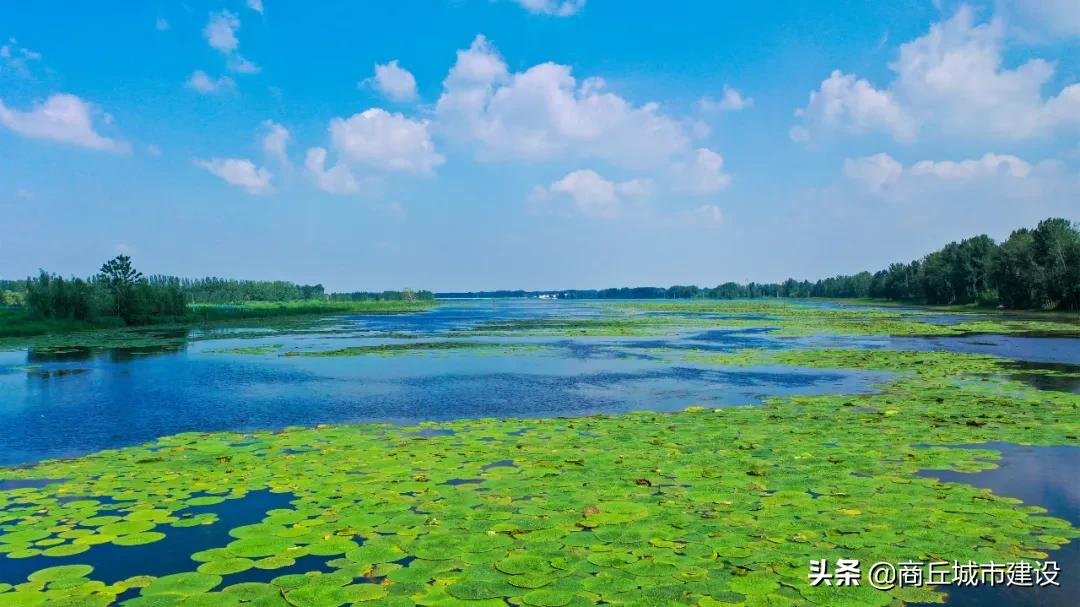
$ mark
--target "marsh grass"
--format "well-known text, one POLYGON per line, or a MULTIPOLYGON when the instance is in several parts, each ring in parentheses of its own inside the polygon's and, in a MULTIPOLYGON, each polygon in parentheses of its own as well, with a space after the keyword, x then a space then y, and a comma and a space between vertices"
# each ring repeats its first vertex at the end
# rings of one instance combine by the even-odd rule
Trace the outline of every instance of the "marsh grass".
POLYGON ((238 304, 201 304, 188 306, 189 312, 184 318, 162 317, 147 325, 125 326, 117 318, 106 318, 94 321, 82 321, 36 318, 22 308, 0 308, 0 348, 49 348, 69 346, 92 347, 131 347, 187 341, 186 330, 204 329, 207 336, 214 337, 213 329, 244 324, 268 332, 309 327, 327 317, 353 315, 397 314, 428 310, 438 305, 435 301, 365 301, 349 302, 299 301, 295 302, 249 302, 238 304))

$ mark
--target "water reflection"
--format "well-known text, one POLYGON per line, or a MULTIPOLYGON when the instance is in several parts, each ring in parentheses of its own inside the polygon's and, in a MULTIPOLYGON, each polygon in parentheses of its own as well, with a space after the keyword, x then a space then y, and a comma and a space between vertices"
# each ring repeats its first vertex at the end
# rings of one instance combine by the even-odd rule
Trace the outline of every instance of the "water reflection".
MULTIPOLYGON (((993 449, 1003 452, 997 468, 976 473, 967 473, 940 470, 924 471, 921 475, 949 482, 963 483, 992 490, 995 494, 1019 498, 1029 505, 1037 505, 1047 509, 1050 515, 1066 519, 1075 526, 1080 526, 1080 475, 1075 473, 1080 465, 1080 447, 1066 446, 1024 446, 1007 443, 984 443, 968 447, 993 449)), ((990 586, 964 587, 950 590, 947 605, 961 607, 1072 607, 1076 605, 1080 586, 1080 542, 1074 540, 1061 549, 1051 553, 1047 560, 1055 560, 1062 571, 1058 578, 1061 587, 1045 587, 1041 588, 990 586)))
MULTIPOLYGON (((239 430, 338 422, 447 420, 464 417, 578 415, 639 409, 674 410, 693 404, 712 406, 756 403, 772 395, 870 392, 886 375, 866 372, 784 368, 719 368, 685 361, 684 352, 813 347, 936 349, 985 352, 1023 360, 1080 361, 1080 339, 983 336, 932 339, 825 335, 791 338, 776 337, 770 327, 713 328, 653 337, 594 337, 472 338, 495 343, 533 344, 504 356, 497 350, 467 349, 395 356, 285 357, 279 353, 440 340, 495 321, 598 318, 605 309, 596 303, 524 300, 449 303, 429 311, 399 315, 350 316, 315 330, 275 331, 232 328, 218 331, 148 330, 125 334, 137 347, 36 349, 24 352, 0 352, 0 465, 32 462, 48 457, 63 457, 142 442, 183 431, 239 430), (138 345, 145 336, 167 340, 166 345, 138 345)), ((1050 376, 1017 366, 1015 378, 1041 388, 1077 391, 1080 374, 1050 376)))
POLYGON ((430 355, 315 357, 284 357, 277 353, 294 350, 325 350, 364 344, 404 342, 369 336, 375 328, 433 336, 497 319, 589 316, 599 314, 596 305, 522 302, 451 306, 417 314, 352 318, 350 329, 193 341, 184 347, 95 350, 83 348, 27 352, 22 360, 0 352, 0 365, 23 367, 26 379, 0 372, 0 465, 30 462, 49 457, 63 457, 143 442, 184 431, 240 430, 340 422, 413 422, 475 417, 572 416, 643 409, 676 410, 692 404, 715 406, 756 403, 773 395, 871 391, 887 375, 857 371, 813 371, 787 368, 727 369, 673 362, 665 348, 731 350, 763 344, 763 330, 719 330, 647 340, 616 338, 539 338, 530 341, 541 347, 516 350, 512 356, 467 349, 430 355), (220 354, 231 348, 254 349, 276 345, 261 354, 220 354))
MULTIPOLYGON (((291 507, 292 494, 276 493, 264 490, 251 492, 242 498, 225 500, 219 504, 186 508, 178 513, 186 516, 213 511, 219 518, 213 524, 182 528, 166 527, 161 529, 167 536, 158 542, 134 546, 120 546, 113 544, 99 544, 82 553, 64 557, 39 556, 19 559, 5 559, 0 572, 0 581, 15 584, 25 581, 32 572, 48 567, 73 564, 87 564, 94 567, 93 579, 109 584, 137 575, 160 576, 192 570, 195 565, 189 555, 212 548, 222 547, 234 540, 228 533, 233 528, 260 522, 269 510, 291 507)), ((274 576, 294 572, 286 569, 279 569, 274 576)))

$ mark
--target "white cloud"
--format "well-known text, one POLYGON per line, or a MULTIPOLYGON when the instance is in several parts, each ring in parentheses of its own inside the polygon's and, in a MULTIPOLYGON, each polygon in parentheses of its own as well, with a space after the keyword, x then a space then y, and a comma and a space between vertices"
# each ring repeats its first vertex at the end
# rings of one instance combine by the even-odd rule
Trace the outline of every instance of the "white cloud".
POLYGON ((888 186, 897 182, 901 177, 904 170, 902 165, 888 154, 884 153, 879 153, 875 155, 852 159, 845 159, 843 166, 843 173, 846 178, 858 184, 865 190, 871 192, 878 192, 888 186))
MULTIPOLYGON (((875 194, 888 193, 896 195, 898 191, 912 188, 912 184, 934 182, 940 184, 974 182, 985 184, 1016 182, 1035 176, 1037 168, 1017 156, 988 153, 976 159, 934 161, 930 160, 919 161, 906 168, 898 161, 884 152, 870 156, 845 159, 842 171, 846 179, 858 185, 862 191, 875 194)), ((1051 168, 1052 163, 1041 168, 1044 173, 1051 168)))
MULTIPOLYGON (((876 90, 866 79, 858 79, 853 75, 834 70, 817 91, 811 91, 808 106, 795 112, 806 124, 825 129, 839 129, 859 133, 878 130, 891 133, 897 140, 908 141, 914 137, 915 127, 912 119, 897 102, 891 92, 876 90)), ((793 128, 791 135, 795 141, 804 141, 810 138, 810 132, 807 127, 798 126, 793 128)))
POLYGON ((483 35, 477 35, 468 49, 461 49, 456 52, 456 60, 444 82, 444 88, 461 87, 468 84, 487 85, 504 80, 507 75, 507 66, 497 51, 483 35))
POLYGON ((707 112, 711 112, 738 111, 752 107, 754 102, 752 98, 746 97, 740 91, 725 84, 723 88, 723 96, 718 100, 708 97, 701 98, 698 103, 700 109, 707 112))
POLYGON ((155 21, 155 29, 158 31, 165 31, 170 29, 170 23, 163 17, 158 17, 155 21))
POLYGON ((147 144, 146 148, 146 152, 149 156, 158 157, 162 155, 162 151, 159 145, 153 144, 147 144))
POLYGON ((655 184, 652 179, 642 178, 637 178, 616 183, 616 192, 621 196, 632 198, 646 198, 652 195, 655 190, 655 184))
POLYGON ((50 140, 77 146, 116 153, 126 153, 131 150, 128 143, 107 137, 98 133, 94 126, 94 117, 99 114, 103 122, 107 124, 111 123, 111 117, 101 112, 92 104, 75 95, 63 93, 50 95, 44 102, 34 104, 28 111, 22 111, 8 107, 0 99, 0 124, 16 133, 29 138, 50 140))
POLYGON ((251 160, 239 158, 212 158, 208 160, 195 159, 195 163, 231 185, 238 187, 253 195, 261 195, 270 193, 274 190, 271 184, 272 174, 265 168, 256 166, 251 160))
POLYGON ((1004 66, 1005 22, 999 18, 979 25, 975 23, 973 9, 962 5, 951 18, 933 25, 928 33, 900 46, 898 58, 889 66, 896 76, 886 89, 878 89, 865 80, 834 71, 811 96, 809 104, 797 113, 803 121, 793 136, 807 138, 832 130, 885 132, 902 141, 914 139, 919 132, 971 135, 980 138, 1018 140, 1044 136, 1080 127, 1080 83, 1068 85, 1053 96, 1044 97, 1042 91, 1050 82, 1055 72, 1054 64, 1041 59, 1031 59, 1012 69, 1004 66))
POLYGON ((693 210, 689 215, 689 219, 696 223, 712 224, 717 225, 723 223, 724 219, 724 214, 719 206, 711 204, 704 204, 693 210))
POLYGON ((10 70, 22 77, 28 77, 31 75, 30 62, 39 61, 42 57, 41 53, 32 50, 18 44, 18 41, 14 38, 9 38, 8 42, 0 46, 0 64, 4 68, 0 73, 6 70, 10 70))
POLYGON ((201 70, 195 70, 184 85, 202 94, 211 94, 225 92, 234 90, 235 86, 235 82, 230 78, 225 76, 215 79, 211 77, 205 72, 201 70))
POLYGON ((688 163, 677 163, 674 168, 674 176, 676 180, 675 189, 681 191, 704 195, 716 193, 730 185, 731 176, 723 171, 723 156, 707 148, 698 148, 693 155, 693 160, 688 163))
POLYGON ((385 64, 376 64, 374 77, 364 81, 360 84, 370 84, 383 95, 392 100, 402 102, 415 100, 417 96, 417 85, 413 74, 399 65, 398 60, 394 59, 385 64))
POLYGON ((915 163, 911 168, 911 175, 930 175, 943 179, 964 181, 997 176, 1005 176, 1015 178, 1025 178, 1032 174, 1032 166, 1022 159, 1012 155, 1001 155, 988 153, 978 159, 971 159, 959 161, 933 161, 925 160, 915 163))
POLYGON ((220 52, 228 54, 233 52, 237 49, 239 42, 235 32, 240 28, 240 19, 226 9, 216 13, 212 13, 208 22, 203 31, 205 37, 209 45, 220 52))
POLYGON ((264 14, 264 6, 262 0, 247 0, 246 4, 248 8, 260 14, 264 14))
POLYGON ((349 167, 339 163, 328 169, 326 168, 327 150, 320 147, 307 149, 305 161, 305 166, 318 188, 329 193, 340 194, 347 194, 357 192, 359 188, 358 184, 349 167))
POLYGON ((451 136, 478 144, 481 159, 546 159, 572 157, 604 160, 631 167, 655 166, 689 150, 689 138, 679 122, 662 114, 657 103, 634 104, 615 94, 604 91, 603 79, 591 78, 579 81, 572 75, 570 66, 545 62, 518 73, 509 73, 505 62, 483 36, 477 36, 468 49, 458 51, 457 60, 443 84, 444 89, 436 107, 437 125, 451 136))
POLYGON ((261 141, 261 146, 265 154, 274 159, 280 164, 284 166, 290 165, 287 153, 287 147, 291 136, 287 128, 270 120, 266 120, 261 125, 264 132, 261 141))
POLYGON ((546 187, 536 187, 530 195, 530 202, 544 202, 553 196, 564 195, 569 197, 576 210, 584 215, 603 218, 612 218, 618 214, 618 203, 625 198, 637 198, 646 197, 652 194, 653 185, 650 179, 634 179, 621 182, 616 182, 606 179, 591 169, 575 170, 546 187))
POLYGON ((1010 27, 1016 31, 1022 38, 1040 41, 1050 38, 1080 36, 1080 4, 1074 0, 998 0, 997 5, 998 12, 1003 15, 1010 27))
POLYGON ((565 17, 573 15, 580 11, 586 5, 586 0, 513 0, 518 4, 531 13, 561 17, 565 17))
POLYGON ((252 74, 261 71, 260 67, 251 61, 238 54, 232 54, 227 61, 227 69, 235 73, 252 74))
POLYGON ((429 174, 446 160, 435 149, 429 133, 429 123, 425 120, 412 120, 399 113, 391 113, 379 108, 372 108, 345 119, 335 118, 331 120, 329 129, 333 146, 343 159, 350 163, 385 170, 429 174))
POLYGON ((203 31, 205 37, 209 45, 227 56, 226 66, 228 70, 236 73, 249 74, 258 73, 261 68, 253 62, 240 55, 238 51, 239 41, 237 33, 241 25, 239 17, 226 9, 216 13, 212 13, 208 22, 203 31))

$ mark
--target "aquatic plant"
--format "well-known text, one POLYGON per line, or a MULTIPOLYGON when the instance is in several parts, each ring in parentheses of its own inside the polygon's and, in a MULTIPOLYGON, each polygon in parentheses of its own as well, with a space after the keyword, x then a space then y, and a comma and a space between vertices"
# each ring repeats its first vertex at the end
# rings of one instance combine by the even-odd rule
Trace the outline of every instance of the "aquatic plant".
POLYGON ((767 356, 805 366, 887 369, 897 377, 868 396, 803 396, 770 400, 763 406, 564 419, 482 419, 408 427, 370 424, 249 433, 185 433, 140 446, 2 471, 7 478, 65 479, 55 483, 0 492, 0 550, 6 557, 42 559, 43 567, 23 580, 0 580, 0 604, 106 604, 123 594, 127 605, 371 605, 440 607, 561 606, 606 603, 622 605, 884 605, 897 602, 942 601, 932 589, 813 588, 806 581, 808 559, 860 558, 866 562, 932 558, 985 561, 1036 560, 1080 534, 1068 522, 1045 515, 1042 509, 974 487, 915 476, 918 470, 933 468, 973 471, 995 466, 997 451, 953 446, 997 440, 1034 444, 1080 444, 1080 396, 1038 390, 999 377, 1006 363, 992 357, 934 352, 798 350, 747 354, 747 362, 767 356), (266 488, 291 496, 291 507, 267 511, 260 523, 231 529, 232 541, 193 554, 190 570, 155 578, 98 581, 87 567, 98 544, 135 545, 159 541, 178 526, 214 525, 213 504, 266 488), (276 571, 312 554, 325 559, 326 570, 283 574, 266 582, 233 583, 229 577, 254 568, 276 571))
MULTIPOLYGON (((541 344, 515 343, 503 343, 472 341, 449 341, 412 341, 404 343, 389 343, 353 346, 331 350, 295 350, 286 352, 282 355, 289 357, 344 357, 370 355, 380 355, 385 356, 415 353, 470 350, 492 353, 511 353, 519 351, 535 352, 546 347, 541 344)), ((243 353, 232 349, 232 353, 243 353)))

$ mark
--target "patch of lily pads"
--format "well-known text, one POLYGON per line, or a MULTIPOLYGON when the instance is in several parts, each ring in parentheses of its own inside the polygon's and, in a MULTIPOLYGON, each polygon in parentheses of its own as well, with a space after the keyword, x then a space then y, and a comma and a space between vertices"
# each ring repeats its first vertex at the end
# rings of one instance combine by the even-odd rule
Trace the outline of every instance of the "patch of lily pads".
POLYGON ((585 607, 598 604, 640 606, 891 605, 945 600, 935 590, 813 587, 806 582, 809 559, 857 558, 864 562, 913 560, 1036 561, 1080 535, 1080 530, 1038 508, 984 489, 917 476, 919 469, 979 470, 993 467, 1000 454, 992 449, 954 447, 991 441, 1080 445, 1080 395, 1039 390, 1001 378, 1006 361, 984 355, 871 350, 770 350, 699 356, 700 361, 724 364, 779 364, 892 371, 895 378, 871 395, 800 396, 771 399, 761 406, 532 420, 523 434, 521 419, 479 419, 410 427, 376 424, 288 428, 279 432, 178 434, 150 444, 3 471, 3 477, 65 479, 57 483, 0 491, 0 559, 85 556, 87 562, 43 568, 18 581, 0 578, 0 605, 254 605, 409 607, 585 607), (109 584, 94 579, 92 552, 96 544, 134 545, 159 541, 177 526, 215 523, 212 512, 185 518, 185 507, 209 506, 263 489, 293 495, 289 507, 267 511, 260 522, 231 529, 229 542, 191 555, 190 569, 159 577, 137 576, 109 584), (267 582, 233 582, 250 569, 280 570, 311 554, 326 558, 329 571, 283 573, 267 582))

